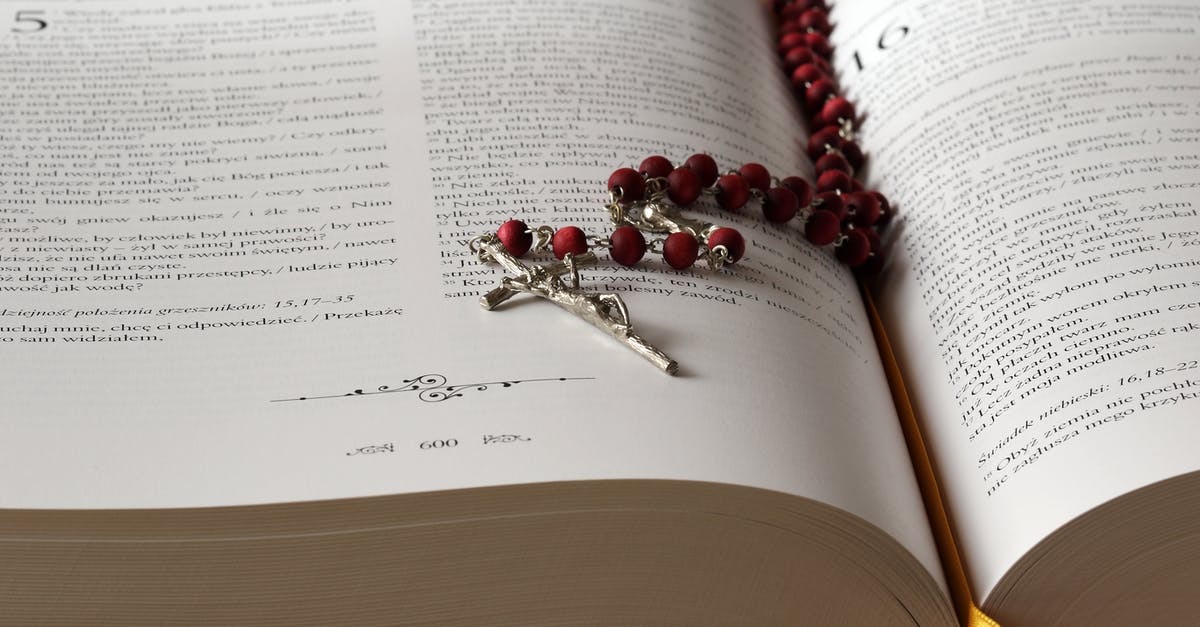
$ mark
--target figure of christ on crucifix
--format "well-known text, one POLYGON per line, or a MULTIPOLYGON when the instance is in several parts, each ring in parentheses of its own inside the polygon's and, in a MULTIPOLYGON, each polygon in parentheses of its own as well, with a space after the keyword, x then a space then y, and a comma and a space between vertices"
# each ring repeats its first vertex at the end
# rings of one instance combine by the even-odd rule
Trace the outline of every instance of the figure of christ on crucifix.
POLYGON ((533 264, 526 265, 507 251, 501 241, 493 234, 476 239, 472 247, 484 261, 495 260, 511 274, 503 278, 500 285, 480 298, 481 306, 489 311, 519 293, 528 293, 548 300, 608 333, 667 373, 673 375, 679 370, 677 362, 632 332, 627 308, 619 295, 610 293, 600 294, 589 293, 580 289, 578 270, 579 266, 594 265, 597 260, 594 253, 588 252, 578 255, 567 255, 563 261, 543 265, 533 264), (569 273, 572 281, 569 285, 560 277, 569 273))

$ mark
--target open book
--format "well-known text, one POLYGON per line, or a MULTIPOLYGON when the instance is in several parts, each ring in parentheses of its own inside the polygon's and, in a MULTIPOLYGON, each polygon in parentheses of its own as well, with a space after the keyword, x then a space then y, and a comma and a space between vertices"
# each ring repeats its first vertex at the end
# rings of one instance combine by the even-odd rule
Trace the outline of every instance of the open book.
POLYGON ((644 3, 633 0, 111 2, 0 3, 0 325, 0 616, 17 623, 162 621, 396 623, 820 623, 945 625, 987 620, 974 605, 1004 624, 1178 624, 1199 614, 1200 393, 1199 42, 1200 7, 1153 3, 1121 8, 1101 2, 841 2, 832 11, 838 78, 858 107, 871 184, 890 197, 899 214, 888 230, 889 267, 864 289, 826 252, 804 242, 797 224, 769 225, 751 212, 698 211, 747 235, 747 259, 727 271, 673 270, 657 261, 584 270, 583 284, 625 296, 639 334, 680 361, 679 377, 664 376, 603 334, 540 299, 517 299, 490 313, 476 303, 503 273, 473 256, 466 243, 514 216, 536 225, 607 229, 605 177, 650 155, 712 154, 723 168, 756 160, 778 175, 812 174, 802 153, 806 134, 777 58, 770 14, 753 0, 644 3))

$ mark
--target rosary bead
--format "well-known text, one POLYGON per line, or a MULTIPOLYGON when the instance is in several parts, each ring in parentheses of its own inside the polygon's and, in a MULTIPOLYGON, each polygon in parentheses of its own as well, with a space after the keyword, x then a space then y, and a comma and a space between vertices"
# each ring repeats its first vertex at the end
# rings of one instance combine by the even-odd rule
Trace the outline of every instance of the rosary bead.
POLYGON ((716 185, 717 191, 715 199, 719 206, 728 210, 735 210, 745 205, 750 197, 750 187, 746 178, 738 174, 727 174, 718 178, 716 185))
POLYGON ((643 257, 647 249, 647 243, 642 232, 632 226, 627 225, 616 228, 609 238, 610 244, 610 256, 618 263, 627 267, 637 264, 643 257))
MULTIPOLYGON (((826 154, 830 148, 837 150, 847 143, 840 134, 841 128, 835 125, 830 125, 819 129, 810 136, 807 146, 808 156, 814 161, 822 155, 826 154)), ((853 167, 853 162, 847 158, 847 160, 853 167)))
POLYGON ((818 246, 823 246, 832 242, 836 239, 840 229, 840 220, 832 213, 825 211, 814 211, 809 217, 804 227, 806 239, 818 246))
POLYGON ((782 23, 779 29, 779 34, 782 35, 790 33, 803 33, 805 30, 800 24, 798 20, 792 20, 790 21, 786 21, 782 23))
POLYGON ((873 229, 860 229, 868 238, 870 245, 870 254, 866 262, 855 269, 860 273, 870 275, 878 274, 882 269, 884 264, 883 262, 885 257, 881 240, 877 232, 873 229))
POLYGON ((834 72, 832 66, 828 60, 820 56, 813 54, 812 63, 816 65, 822 72, 829 76, 834 76, 834 72))
POLYGON ((783 59, 786 67, 792 69, 805 64, 811 63, 818 58, 813 55, 812 51, 807 48, 802 46, 798 46, 785 51, 783 59))
POLYGON ((668 176, 668 198, 677 205, 682 206, 690 205, 698 199, 702 190, 701 179, 693 169, 685 166, 674 169, 668 176))
POLYGON ((882 241, 878 233, 874 229, 866 228, 861 229, 856 229, 864 234, 868 239, 870 246, 870 251, 873 253, 877 253, 877 257, 882 251, 882 241))
POLYGON ((799 26, 804 29, 809 29, 827 35, 832 31, 831 26, 828 20, 828 14, 823 10, 819 8, 813 8, 802 13, 798 19, 799 26))
POLYGON ((820 111, 823 106, 829 97, 836 94, 836 85, 828 78, 820 78, 809 85, 804 91, 804 97, 805 105, 810 112, 820 111))
POLYGON ((797 46, 804 46, 808 47, 807 34, 798 32, 791 32, 780 35, 778 46, 779 52, 785 52, 790 49, 797 46))
POLYGON ((842 120, 848 120, 853 121, 856 116, 855 106, 847 99, 839 96, 830 99, 823 105, 819 116, 828 124, 838 124, 842 120))
POLYGON ((798 66, 794 69, 791 75, 791 81, 793 86, 798 89, 806 89, 806 85, 813 83, 823 78, 828 78, 827 74, 823 72, 814 64, 810 62, 798 66))
POLYGON ((640 163, 639 172, 649 178, 666 178, 674 168, 670 160, 662 156, 656 155, 647 158, 640 163))
POLYGON ((681 270, 692 266, 698 257, 699 251, 699 244, 693 236, 685 232, 676 232, 669 235, 664 242, 663 253, 664 260, 673 268, 681 270))
POLYGON ((706 154, 694 154, 687 159, 684 165, 694 171, 697 176, 702 187, 709 187, 714 184, 719 174, 718 166, 713 158, 706 154))
POLYGON ((818 32, 809 32, 804 35, 805 42, 809 48, 813 50, 815 54, 827 58, 831 56, 833 51, 832 47, 825 36, 818 32))
POLYGON ((862 265, 855 268, 857 272, 863 275, 877 275, 882 271, 884 264, 884 259, 881 253, 873 251, 862 265))
POLYGON ((845 205, 841 196, 835 192, 820 192, 815 195, 815 199, 821 202, 814 204, 814 208, 820 211, 828 212, 833 214, 838 218, 839 222, 846 217, 845 205))
POLYGON ((857 191, 844 195, 844 200, 853 223, 857 226, 867 227, 877 223, 881 214, 880 203, 870 192, 857 191))
POLYGON ((746 163, 739 169, 739 173, 744 177, 750 188, 757 189, 761 192, 765 193, 770 187, 771 183, 771 178, 768 170, 762 165, 758 163, 746 163))
POLYGON ((645 190, 645 182, 641 174, 637 171, 630 168, 622 168, 613 172, 608 181, 608 188, 611 192, 616 188, 620 189, 620 201, 625 202, 639 201, 643 199, 645 190))
POLYGON ((762 210, 766 220, 773 223, 781 223, 786 222, 795 216, 799 208, 799 201, 797 195, 790 189, 786 187, 776 187, 768 189, 762 203, 762 210))
POLYGON ((729 258, 727 263, 735 263, 741 259, 744 254, 746 245, 743 237, 736 229, 727 228, 718 228, 711 233, 707 241, 707 245, 710 251, 714 249, 718 246, 724 246, 728 253, 729 258))
POLYGON ((877 199, 880 205, 881 214, 876 224, 880 226, 886 225, 890 221, 893 214, 892 210, 888 201, 882 194, 876 191, 871 191, 870 193, 877 199))
POLYGON ((781 185, 792 191, 797 196, 797 203, 799 207, 806 207, 811 204, 813 191, 811 186, 808 181, 800 177, 794 176, 790 176, 785 178, 781 181, 781 185))
POLYGON ((529 251, 533 243, 533 236, 528 227, 523 221, 513 219, 506 222, 500 226, 497 232, 497 236, 507 251, 515 257, 520 257, 529 251))
POLYGON ((573 226, 569 226, 556 230, 551 239, 552 250, 555 257, 561 260, 569 253, 574 255, 578 255, 582 254, 588 250, 587 238, 584 232, 580 228, 573 226))
POLYGON ((783 6, 780 12, 780 17, 786 21, 790 21, 799 17, 804 11, 806 7, 803 3, 797 2, 793 2, 783 6))
POLYGON ((816 172, 820 175, 828 171, 840 171, 848 174, 852 174, 852 169, 849 163, 841 154, 835 153, 826 153, 817 159, 815 165, 816 172))
POLYGON ((837 147, 850 164, 855 171, 861 170, 865 160, 865 158, 861 150, 855 142, 843 140, 842 144, 837 147))
POLYGON ((829 192, 838 191, 849 192, 852 179, 847 173, 837 170, 829 170, 820 174, 816 183, 816 188, 818 192, 829 192))
POLYGON ((869 238, 863 233, 863 229, 853 229, 845 233, 846 237, 836 249, 836 257, 845 264, 851 267, 857 267, 866 262, 871 251, 869 238))

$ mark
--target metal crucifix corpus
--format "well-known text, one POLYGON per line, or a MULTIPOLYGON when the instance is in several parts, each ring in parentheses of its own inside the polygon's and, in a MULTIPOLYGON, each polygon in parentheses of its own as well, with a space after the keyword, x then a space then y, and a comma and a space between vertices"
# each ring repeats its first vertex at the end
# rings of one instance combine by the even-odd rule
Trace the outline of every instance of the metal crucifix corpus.
POLYGON ((595 294, 586 292, 579 288, 578 267, 596 264, 595 253, 588 252, 574 256, 568 255, 564 261, 542 265, 532 264, 527 265, 509 253, 496 235, 487 235, 472 243, 482 259, 496 261, 511 274, 502 279, 501 285, 480 298, 481 306, 489 311, 519 293, 529 293, 550 301, 606 332, 669 374, 674 375, 678 369, 678 363, 632 332, 627 308, 618 294, 595 294), (560 277, 568 273, 571 278, 570 285, 560 277))

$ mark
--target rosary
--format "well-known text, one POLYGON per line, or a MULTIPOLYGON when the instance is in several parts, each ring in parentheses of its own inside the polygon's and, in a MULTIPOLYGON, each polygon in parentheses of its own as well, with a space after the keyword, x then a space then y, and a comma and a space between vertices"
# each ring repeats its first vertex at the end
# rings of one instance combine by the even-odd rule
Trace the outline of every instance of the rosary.
POLYGON ((806 148, 818 178, 813 183, 794 175, 778 180, 760 163, 748 163, 722 174, 715 160, 707 154, 693 154, 677 167, 666 157, 655 155, 643 160, 637 170, 627 167, 615 170, 608 179, 608 211, 615 228, 607 237, 589 236, 576 226, 531 228, 519 219, 506 222, 494 233, 474 238, 468 245, 481 261, 499 263, 508 273, 497 287, 479 299, 488 311, 521 292, 547 299, 613 336, 669 375, 678 372, 678 363, 634 333, 626 306, 620 295, 587 291, 580 286, 579 268, 599 263, 593 249, 607 249, 612 260, 626 267, 639 263, 647 252, 661 254, 668 266, 682 271, 702 259, 714 272, 739 261, 746 251, 745 238, 735 229, 685 217, 679 211, 707 195, 724 211, 736 212, 756 200, 766 221, 781 225, 795 220, 802 237, 814 245, 831 249, 836 259, 863 275, 877 273, 883 264, 883 250, 878 232, 894 214, 884 195, 865 189, 855 175, 866 159, 855 141, 855 106, 840 94, 830 62, 833 49, 827 38, 832 29, 824 0, 778 0, 774 5, 778 26, 778 52, 811 131, 806 148), (531 251, 551 254, 559 261, 542 264, 526 264, 519 259, 531 251), (648 242, 645 233, 659 236, 648 242))

